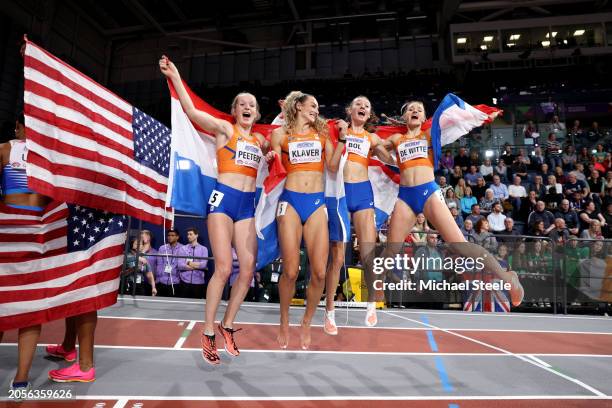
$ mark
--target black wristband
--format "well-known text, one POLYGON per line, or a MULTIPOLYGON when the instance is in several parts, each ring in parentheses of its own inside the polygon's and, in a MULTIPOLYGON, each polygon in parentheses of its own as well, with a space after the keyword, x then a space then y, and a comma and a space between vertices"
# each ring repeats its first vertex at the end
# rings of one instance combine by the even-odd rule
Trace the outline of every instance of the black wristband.
POLYGON ((346 139, 342 139, 338 138, 338 142, 341 143, 346 143, 346 139))

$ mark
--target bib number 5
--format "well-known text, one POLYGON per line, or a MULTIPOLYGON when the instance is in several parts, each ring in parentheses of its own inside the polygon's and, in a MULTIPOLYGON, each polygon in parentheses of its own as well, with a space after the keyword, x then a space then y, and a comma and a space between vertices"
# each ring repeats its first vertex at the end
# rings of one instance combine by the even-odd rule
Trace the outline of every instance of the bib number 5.
POLYGON ((218 207, 220 204, 225 194, 221 192, 216 190, 213 190, 209 198, 208 204, 214 207, 218 207))

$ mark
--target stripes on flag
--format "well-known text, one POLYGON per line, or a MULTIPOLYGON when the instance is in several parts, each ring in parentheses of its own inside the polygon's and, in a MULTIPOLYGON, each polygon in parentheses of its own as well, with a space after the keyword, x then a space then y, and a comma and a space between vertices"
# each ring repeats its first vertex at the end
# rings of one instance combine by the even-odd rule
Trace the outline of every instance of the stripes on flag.
POLYGON ((36 45, 28 41, 26 45, 24 71, 24 107, 28 156, 28 184, 31 189, 60 201, 75 203, 94 208, 103 208, 116 213, 129 215, 160 225, 168 216, 165 206, 169 164, 170 132, 168 128, 140 111, 75 69, 36 45))
POLYGON ((0 204, 0 331, 24 327, 93 311, 112 305, 116 300, 127 229, 126 217, 84 207, 53 202, 41 211, 23 210, 0 204))

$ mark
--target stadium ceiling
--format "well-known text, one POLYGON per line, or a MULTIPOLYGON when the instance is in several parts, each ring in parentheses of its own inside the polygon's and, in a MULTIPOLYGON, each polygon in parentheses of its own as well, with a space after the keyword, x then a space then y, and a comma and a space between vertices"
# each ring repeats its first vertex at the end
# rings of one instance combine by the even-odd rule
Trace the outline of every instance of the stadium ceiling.
POLYGON ((445 35, 449 23, 454 23, 592 13, 611 10, 608 0, 358 0, 244 0, 222 1, 170 0, 119 0, 102 2, 95 0, 69 0, 68 4, 105 37, 110 40, 126 40, 151 36, 167 36, 211 43, 232 49, 257 48, 252 44, 258 40, 251 37, 251 29, 282 28, 282 45, 377 38, 410 35, 445 35))

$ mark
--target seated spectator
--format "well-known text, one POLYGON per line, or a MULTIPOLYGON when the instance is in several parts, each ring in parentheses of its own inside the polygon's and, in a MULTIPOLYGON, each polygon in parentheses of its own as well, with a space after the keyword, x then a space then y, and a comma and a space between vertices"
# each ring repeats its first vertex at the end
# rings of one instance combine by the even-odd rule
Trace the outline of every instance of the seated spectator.
POLYGON ((459 179, 457 184, 454 189, 456 197, 461 200, 466 194, 466 189, 469 188, 466 183, 464 179, 459 179))
POLYGON ((452 173, 449 174, 449 180, 448 180, 451 185, 456 186, 460 180, 464 179, 463 178, 463 172, 460 167, 461 166, 455 165, 454 169, 453 169, 452 173))
POLYGON ((588 185, 583 181, 577 180, 576 175, 571 171, 568 176, 568 181, 563 187, 563 192, 566 198, 572 197, 575 192, 579 192, 583 195, 587 195, 589 191, 588 190, 588 185))
POLYGON ((562 185, 566 183, 567 181, 565 174, 562 168, 558 166, 557 166, 554 171, 554 175, 556 179, 556 182, 561 184, 562 185))
POLYGON ((459 166, 463 172, 467 172, 468 169, 470 165, 470 159, 468 155, 466 153, 466 149, 462 147, 459 150, 458 154, 454 158, 454 162, 455 166, 459 166))
POLYGON ((451 187, 453 186, 447 184, 446 177, 444 176, 440 176, 438 182, 441 191, 444 197, 445 195, 446 197, 446 192, 454 187, 451 187))
POLYGON ((160 246, 157 254, 169 256, 159 258, 157 264, 156 278, 157 288, 159 296, 170 296, 168 297, 178 296, 178 292, 180 281, 179 273, 177 268, 178 264, 178 258, 174 257, 179 255, 180 249, 182 246, 179 242, 179 232, 175 229, 170 229, 167 231, 166 240, 167 244, 160 246))
POLYGON ((589 226, 589 228, 582 231, 580 237, 582 239, 588 239, 592 240, 599 239, 603 239, 602 228, 601 223, 597 220, 592 220, 592 221, 589 226))
POLYGON ((480 167, 479 171, 486 181, 490 182, 492 181, 494 169, 491 162, 491 159, 487 158, 484 162, 480 167))
POLYGON ((445 201, 447 205, 450 209, 455 208, 460 209, 460 200, 456 197, 454 189, 453 190, 452 188, 447 190, 445 198, 445 201))
POLYGON ((575 151, 575 147, 572 145, 567 145, 564 152, 562 158, 563 169, 567 171, 570 171, 574 169, 577 161, 577 156, 575 151))
POLYGON ((592 162, 592 157, 587 147, 582 147, 577 157, 577 164, 579 163, 583 165, 584 166, 588 166, 588 164, 592 162))
POLYGON ((506 217, 504 221, 504 230, 500 231, 499 234, 498 241, 505 242, 516 242, 522 238, 517 237, 522 234, 518 231, 517 231, 514 225, 514 221, 511 217, 506 217))
POLYGON ((549 237, 555 245, 564 245, 569 239, 570 235, 568 230, 566 227, 565 222, 563 218, 556 218, 554 224, 555 228, 550 231, 549 237))
POLYGON ((483 177, 479 177, 477 180, 476 185, 472 187, 472 192, 475 197, 479 202, 485 195, 485 193, 487 189, 487 186, 483 177))
MULTIPOLYGON (((544 221, 540 220, 537 220, 536 222, 532 224, 530 228, 529 235, 536 237, 546 237, 548 234, 544 226, 544 221)), ((553 226, 554 228, 554 224, 550 224, 553 226)))
POLYGON ((460 213, 458 207, 450 207, 449 209, 457 225, 461 230, 464 226, 464 222, 463 218, 460 213))
POLYGON ((565 224, 569 231, 572 235, 577 236, 579 232, 579 221, 578 214, 574 210, 570 208, 570 202, 566 199, 562 199, 560 205, 559 210, 554 214, 555 218, 559 219, 563 219, 565 224))
POLYGON ((533 122, 534 121, 529 120, 523 127, 523 128, 522 132, 525 139, 537 139, 539 136, 537 129, 533 122))
POLYGON ((536 204, 536 209, 529 215, 527 224, 532 228, 536 222, 542 221, 544 228, 544 235, 548 235, 548 234, 554 227, 554 218, 553 214, 549 211, 545 209, 545 203, 539 199, 536 204))
POLYGON ((186 230, 188 243, 180 248, 180 255, 189 258, 180 258, 178 264, 179 275, 181 280, 181 297, 190 298, 197 298, 202 299, 206 297, 206 286, 208 282, 206 275, 207 259, 198 259, 208 257, 208 249, 198 242, 199 233, 196 228, 192 227, 186 230))
POLYGON ((503 160, 506 165, 509 165, 513 163, 515 158, 515 155, 513 154, 511 146, 507 143, 504 145, 504 149, 499 158, 501 160, 503 160))
POLYGON ((521 199, 520 210, 517 214, 516 210, 514 213, 515 218, 519 221, 526 223, 530 214, 536 209, 538 200, 534 191, 531 191, 527 196, 521 199))
POLYGON ((605 190, 607 191, 611 189, 612 189, 612 170, 608 170, 606 174, 605 186, 605 190))
POLYGON ((499 175, 494 175, 493 180, 493 184, 491 184, 489 188, 493 190, 494 196, 497 200, 503 201, 509 198, 509 191, 507 186, 501 182, 501 179, 499 175))
POLYGON ((423 213, 419 213, 416 218, 416 222, 411 232, 412 240, 413 244, 422 244, 426 243, 427 237, 427 233, 430 229, 423 213))
POLYGON ((606 225, 605 219, 601 213, 597 210, 594 201, 589 201, 586 205, 583 211, 579 214, 580 224, 581 230, 587 230, 593 222, 598 221, 602 227, 606 225))
POLYGON ((440 168, 445 176, 449 175, 453 170, 455 166, 454 163, 454 159, 452 155, 451 150, 446 150, 443 157, 440 160, 440 168))
POLYGON ((464 236, 465 239, 469 242, 474 242, 473 234, 474 234, 473 226, 473 222, 469 219, 464 220, 464 225, 461 231, 464 236))
POLYGON ((592 155, 594 164, 595 163, 603 163, 606 158, 607 154, 607 153, 604 148, 603 144, 599 143, 596 146, 596 151, 592 155))
POLYGON ((494 197, 494 194, 492 189, 488 188, 485 193, 485 196, 481 199, 479 204, 481 209, 481 213, 486 216, 491 213, 493 209, 493 205, 500 202, 499 200, 494 197))
POLYGON ((606 210, 603 215, 605 222, 603 230, 604 238, 607 239, 611 239, 612 237, 612 202, 609 202, 606 207, 606 210))
POLYGON ((559 117, 555 114, 551 119, 549 126, 550 131, 553 132, 558 135, 558 134, 562 134, 566 131, 566 127, 564 123, 559 121, 559 117))
POLYGON ((543 163, 540 167, 539 172, 537 173, 543 177, 547 177, 547 176, 552 174, 552 173, 547 163, 543 163))
POLYGON ((570 135, 574 137, 574 138, 577 142, 581 142, 582 141, 582 137, 584 132, 580 125, 580 121, 579 120, 575 120, 572 128, 568 131, 568 135, 570 135))
POLYGON ((542 165, 546 162, 545 158, 542 153, 541 147, 539 146, 535 146, 533 154, 530 160, 531 160, 531 169, 536 171, 540 170, 542 165))
POLYGON ((560 203, 563 198, 562 189, 562 185, 556 182, 555 176, 551 175, 548 177, 547 184, 545 187, 545 193, 542 199, 547 204, 547 208, 552 209, 556 209, 560 203))
POLYGON ((541 175, 540 176, 539 174, 534 176, 534 182, 529 187, 529 191, 535 191, 538 198, 538 199, 542 199, 546 193, 546 189, 543 183, 543 179, 541 175))
POLYGON ((544 146, 548 160, 551 170, 558 166, 562 165, 561 151, 561 147, 560 143, 556 139, 555 133, 551 133, 548 135, 548 139, 544 146))
POLYGON ((588 133, 588 139, 590 143, 595 142, 599 140, 603 137, 603 135, 599 127, 598 122, 593 122, 591 128, 588 133))
POLYGON ((512 251, 508 258, 508 261, 511 269, 519 274, 523 274, 528 273, 530 269, 529 260, 529 254, 527 254, 527 244, 524 242, 520 242, 517 247, 516 251, 512 251))
POLYGON ((518 158, 512 163, 511 168, 510 170, 513 176, 519 176, 526 179, 528 175, 527 170, 527 165, 523 162, 520 159, 520 157, 516 157, 518 158))
POLYGON ((483 247, 490 252, 494 252, 497 248, 498 244, 496 239, 490 231, 489 233, 489 222, 483 216, 476 224, 474 228, 474 233, 473 235, 474 243, 483 247))
POLYGON ((480 207, 478 204, 474 204, 471 206, 471 210, 470 214, 465 217, 465 220, 471 220, 473 225, 475 225, 479 219, 484 218, 481 213, 480 207))
POLYGON ((517 160, 524 164, 530 167, 531 161, 524 148, 520 148, 522 149, 519 149, 519 153, 515 160, 517 160))
POLYGON ((569 200, 570 204, 570 208, 574 209, 574 210, 579 212, 583 210, 589 202, 591 200, 588 200, 584 197, 582 193, 578 191, 575 191, 569 200))
POLYGON ((499 176, 502 182, 506 182, 508 175, 508 169, 503 159, 500 159, 498 163, 495 167, 494 170, 494 174, 499 176))
POLYGON ((477 167, 477 168, 482 164, 478 150, 472 150, 470 154, 470 165, 473 165, 477 167))
POLYGON ((605 183, 598 170, 593 170, 590 177, 587 178, 587 182, 590 192, 590 197, 597 203, 601 203, 601 199, 604 197, 605 187, 605 183))
POLYGON ((477 179, 482 177, 482 176, 477 170, 477 166, 471 164, 469 173, 465 175, 465 179, 468 185, 471 187, 475 186, 477 182, 477 179))
POLYGON ((487 217, 490 229, 494 233, 500 233, 505 230, 505 222, 506 216, 502 212, 502 208, 501 203, 494 203, 493 210, 487 217))
POLYGON ((574 174, 576 178, 576 179, 581 181, 586 182, 586 176, 583 163, 577 163, 575 167, 575 170, 570 172, 568 175, 569 177, 569 174, 574 174))
POLYGON ((522 198, 527 197, 527 192, 524 187, 521 183, 521 177, 515 175, 513 184, 508 187, 508 196, 509 200, 513 206, 515 214, 519 212, 522 204, 522 198))

